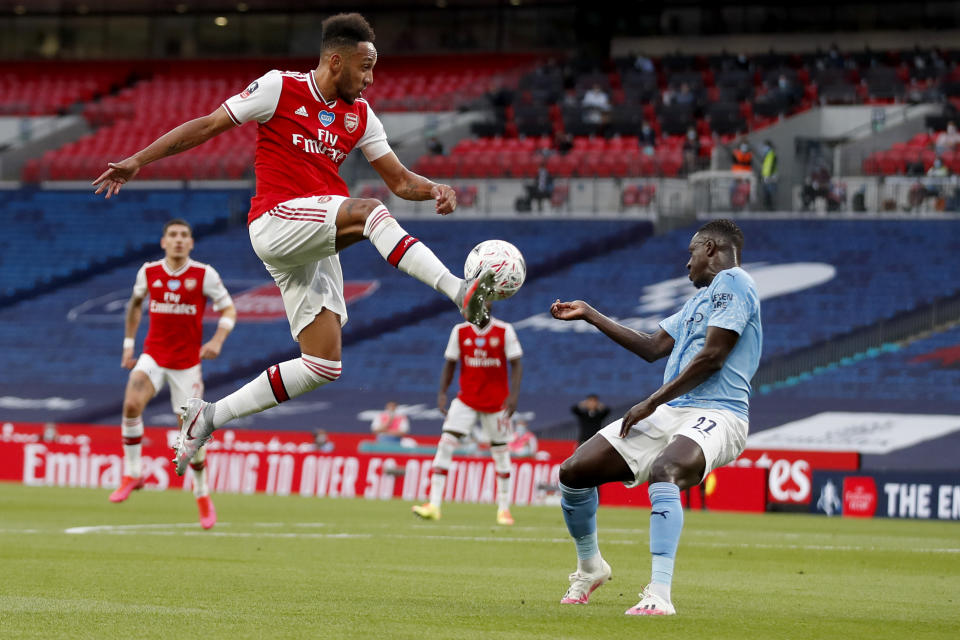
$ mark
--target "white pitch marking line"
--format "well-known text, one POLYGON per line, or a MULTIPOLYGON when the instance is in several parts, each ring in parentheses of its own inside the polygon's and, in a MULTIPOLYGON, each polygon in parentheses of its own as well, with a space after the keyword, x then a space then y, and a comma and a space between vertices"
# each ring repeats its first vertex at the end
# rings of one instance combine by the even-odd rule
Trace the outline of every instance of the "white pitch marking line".
MULTIPOLYGON (((189 535, 244 538, 319 539, 367 539, 380 538, 403 539, 421 539, 462 542, 505 542, 569 544, 571 539, 564 537, 548 537, 538 538, 503 536, 475 536, 423 534, 408 535, 396 533, 384 534, 343 532, 339 533, 249 532, 196 531, 196 523, 172 523, 167 525, 155 524, 127 525, 107 525, 88 527, 75 527, 64 530, 69 534, 104 533, 114 535, 127 535, 137 533, 144 535, 173 535, 178 532, 169 529, 190 529, 180 532, 189 535)), ((713 548, 774 549, 816 551, 871 552, 960 554, 960 548, 885 548, 873 546, 799 544, 748 543, 702 542, 694 540, 685 542, 685 546, 713 548)), ((625 540, 607 539, 603 544, 634 545, 641 541, 633 539, 625 540)), ((280 523, 251 523, 251 526, 287 526, 280 523)), ((289 526, 324 526, 324 523, 294 523, 289 526)))

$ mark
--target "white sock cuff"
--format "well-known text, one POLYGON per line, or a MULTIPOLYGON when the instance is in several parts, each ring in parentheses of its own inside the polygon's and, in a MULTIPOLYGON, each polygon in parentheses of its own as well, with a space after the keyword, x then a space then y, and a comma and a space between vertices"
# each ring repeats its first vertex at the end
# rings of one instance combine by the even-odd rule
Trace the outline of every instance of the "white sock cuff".
POLYGON ((451 464, 454 450, 459 443, 458 438, 448 432, 443 432, 438 443, 437 449, 433 463, 433 468, 448 469, 451 464))
POLYGON ((136 437, 144 435, 144 427, 141 415, 135 418, 129 418, 123 417, 121 427, 122 436, 127 437, 136 437))
POLYGON ((333 361, 304 354, 301 354, 301 359, 304 365, 310 372, 323 379, 323 383, 332 382, 338 379, 342 372, 342 361, 333 361))
POLYGON ((396 221, 392 216, 384 205, 380 205, 371 212, 366 219, 363 233, 364 237, 369 238, 381 224, 390 224, 391 221, 396 225, 396 221))
POLYGON ((509 473, 511 470, 509 450, 507 445, 490 446, 491 456, 493 458, 495 471, 499 474, 509 473))

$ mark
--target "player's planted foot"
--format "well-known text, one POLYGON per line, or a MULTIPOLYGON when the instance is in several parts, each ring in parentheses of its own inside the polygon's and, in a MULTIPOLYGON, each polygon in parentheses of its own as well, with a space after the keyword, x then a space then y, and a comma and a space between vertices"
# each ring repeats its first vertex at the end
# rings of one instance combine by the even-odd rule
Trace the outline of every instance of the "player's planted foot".
POLYGON ((413 513, 422 519, 427 520, 439 520, 441 517, 441 512, 439 508, 428 502, 422 505, 414 505, 412 508, 413 513))
POLYGON ((601 586, 611 579, 612 574, 612 570, 607 562, 603 559, 600 571, 594 574, 588 574, 577 571, 569 575, 570 586, 566 593, 561 600, 561 604, 587 604, 590 596, 594 590, 601 586))
POLYGON ((502 525, 508 526, 514 524, 514 520, 508 509, 504 509, 502 510, 498 510, 497 515, 497 524, 502 525))
POLYGON ((190 398, 182 408, 178 419, 180 430, 177 443, 174 448, 176 452, 173 461, 177 475, 182 476, 185 472, 189 462, 197 452, 210 438, 214 429, 213 420, 215 409, 215 404, 205 402, 197 398, 190 398))
POLYGON ((109 497, 110 502, 118 503, 125 501, 133 491, 143 488, 145 479, 128 476, 123 476, 120 485, 109 497))
POLYGON ((494 291, 495 272, 488 267, 475 278, 464 280, 456 300, 463 316, 470 323, 479 326, 484 325, 489 318, 489 312, 486 306, 485 302, 494 291))
POLYGON ((673 605, 669 602, 645 588, 640 594, 641 599, 638 604, 632 607, 625 612, 626 615, 641 615, 652 616, 675 615, 676 611, 673 605))
POLYGON ((216 511, 210 495, 197 497, 197 503, 199 512, 200 522, 203 529, 209 529, 213 527, 217 520, 216 511))

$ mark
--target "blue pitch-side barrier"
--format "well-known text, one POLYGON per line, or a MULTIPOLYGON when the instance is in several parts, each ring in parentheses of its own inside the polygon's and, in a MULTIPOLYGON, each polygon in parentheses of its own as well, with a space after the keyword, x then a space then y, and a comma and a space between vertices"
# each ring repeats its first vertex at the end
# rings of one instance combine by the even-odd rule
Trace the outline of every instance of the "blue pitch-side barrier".
MULTIPOLYGON (((594 391, 611 404, 621 406, 641 398, 659 385, 663 364, 648 365, 596 333, 570 331, 574 326, 549 319, 545 314, 551 300, 582 298, 640 330, 654 330, 657 321, 675 310, 693 291, 685 277, 686 246, 695 226, 645 240, 635 221, 474 221, 452 218, 404 221, 407 228, 456 271, 475 242, 499 236, 517 243, 529 261, 531 277, 518 296, 495 307, 496 316, 515 323, 526 354, 521 409, 536 414, 531 426, 541 428, 570 421, 569 404, 594 391), (596 241, 620 238, 620 249, 596 241)), ((858 326, 864 326, 957 289, 951 280, 930 275, 947 272, 960 243, 950 221, 741 221, 746 237, 745 261, 762 286, 765 336, 764 358, 769 359, 858 326)), ((360 415, 392 399, 415 407, 414 432, 431 433, 439 429, 439 417, 431 414, 446 338, 459 315, 432 291, 389 267, 371 247, 361 245, 341 255, 347 281, 379 283, 376 292, 351 304, 345 332, 344 375, 336 384, 250 421, 259 428, 329 428, 362 432, 368 426, 360 415)), ((0 374, 0 413, 6 419, 115 422, 127 373, 118 366, 123 307, 141 258, 124 266, 0 311, 0 344, 8 364, 0 374)), ((957 369, 936 361, 913 362, 918 355, 960 343, 960 336, 948 331, 899 351, 881 352, 753 399, 752 429, 760 430, 826 409, 960 413, 955 394, 957 369), (945 384, 929 384, 931 376, 945 384)), ((281 357, 294 357, 297 351, 282 317, 271 323, 239 323, 220 359, 205 363, 209 397, 223 396, 281 357)), ((270 282, 241 227, 200 238, 194 257, 215 265, 234 293, 270 282)), ((159 399, 148 411, 148 419, 159 425, 169 410, 159 399)))

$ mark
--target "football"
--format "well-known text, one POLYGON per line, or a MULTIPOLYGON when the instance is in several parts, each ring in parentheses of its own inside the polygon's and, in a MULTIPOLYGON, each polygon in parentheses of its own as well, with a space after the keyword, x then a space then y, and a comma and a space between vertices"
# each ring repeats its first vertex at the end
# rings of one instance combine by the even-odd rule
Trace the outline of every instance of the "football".
POLYGON ((526 275, 526 267, 525 260, 521 252, 512 244, 503 240, 492 239, 484 241, 478 244, 469 252, 464 265, 464 277, 469 278, 476 277, 484 267, 492 268, 496 275, 494 288, 495 292, 491 300, 504 300, 514 295, 520 288, 524 282, 526 275))

